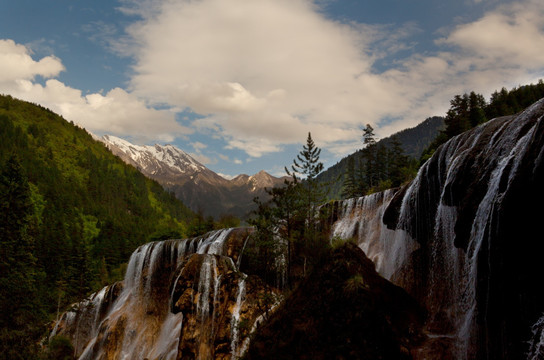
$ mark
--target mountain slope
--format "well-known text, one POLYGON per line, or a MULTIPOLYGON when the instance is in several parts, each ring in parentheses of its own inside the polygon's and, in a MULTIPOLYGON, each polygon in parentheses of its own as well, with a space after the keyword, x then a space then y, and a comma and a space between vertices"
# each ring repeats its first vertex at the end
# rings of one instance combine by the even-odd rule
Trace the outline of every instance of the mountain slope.
MULTIPOLYGON (((394 135, 400 142, 405 155, 418 159, 425 148, 435 139, 438 134, 444 127, 444 118, 436 116, 427 119, 415 127, 403 130, 389 137, 379 140, 376 144, 389 146, 394 135)), ((347 156, 334 165, 327 169, 318 176, 319 181, 331 183, 331 190, 329 196, 332 199, 339 199, 341 194, 344 174, 346 174, 348 167, 348 162, 350 158, 354 158, 355 164, 359 164, 363 156, 362 150, 359 150, 354 153, 347 156)))
POLYGON ((138 169, 145 175, 157 181, 193 210, 217 218, 227 213, 244 219, 254 207, 253 198, 257 196, 262 198, 267 196, 265 189, 283 184, 283 178, 276 178, 263 171, 251 176, 243 174, 238 176, 231 180, 225 179, 200 163, 183 151, 171 145, 140 146, 110 135, 105 135, 101 139, 111 151, 125 161, 138 169))
POLYGON ((5 164, 15 154, 28 180, 33 209, 32 225, 29 230, 34 238, 34 253, 39 269, 44 272, 43 287, 51 301, 46 300, 54 309, 58 301, 70 301, 72 296, 79 298, 90 290, 114 279, 120 275, 119 265, 127 261, 129 255, 137 246, 162 233, 173 233, 183 236, 189 222, 195 215, 178 200, 166 192, 158 183, 147 178, 112 154, 102 143, 96 141, 85 131, 45 108, 5 96, 0 96, 0 169, 5 168, 5 164))

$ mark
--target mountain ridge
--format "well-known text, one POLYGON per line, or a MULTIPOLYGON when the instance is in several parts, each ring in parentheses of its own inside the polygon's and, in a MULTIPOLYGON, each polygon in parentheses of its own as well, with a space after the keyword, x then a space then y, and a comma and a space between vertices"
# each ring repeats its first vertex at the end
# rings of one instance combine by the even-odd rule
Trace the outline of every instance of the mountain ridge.
MULTIPOLYGON (((439 116, 434 116, 426 119, 414 127, 405 129, 377 141, 377 145, 383 145, 389 149, 394 136, 398 139, 405 154, 411 158, 419 159, 424 150, 436 137, 444 127, 444 118, 439 116)), ((331 187, 329 195, 329 199, 340 199, 343 185, 343 177, 347 172, 349 158, 353 158, 356 165, 363 161, 363 150, 359 149, 351 154, 347 155, 336 163, 323 171, 317 177, 318 181, 326 183, 331 183, 331 187)))
POLYGON ((255 207, 253 200, 256 196, 263 197, 267 196, 265 188, 271 188, 283 184, 284 178, 275 177, 262 170, 253 175, 241 174, 229 180, 211 170, 199 162, 186 152, 172 145, 135 145, 126 140, 110 135, 105 135, 99 138, 113 154, 118 156, 126 163, 135 167, 148 177, 157 181, 167 190, 174 193, 176 197, 194 211, 216 218, 228 214, 234 215, 240 218, 246 218, 255 207))

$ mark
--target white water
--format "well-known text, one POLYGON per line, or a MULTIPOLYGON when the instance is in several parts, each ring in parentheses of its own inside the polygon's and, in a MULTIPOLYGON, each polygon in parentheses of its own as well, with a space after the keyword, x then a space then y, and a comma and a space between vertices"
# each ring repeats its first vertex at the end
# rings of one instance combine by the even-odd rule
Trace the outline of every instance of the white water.
MULTIPOLYGON (((338 221, 334 224, 331 236, 337 236, 347 239, 357 236, 358 244, 375 263, 377 271, 383 276, 402 286, 410 283, 410 272, 402 268, 411 267, 410 254, 418 248, 403 228, 418 238, 418 229, 413 229, 414 219, 428 219, 428 213, 418 213, 419 201, 436 197, 427 186, 422 186, 422 178, 438 184, 438 205, 434 219, 430 219, 428 225, 432 231, 433 236, 426 245, 429 255, 427 273, 429 277, 424 301, 429 313, 428 325, 439 324, 446 333, 432 334, 438 338, 443 337, 456 339, 451 356, 457 359, 470 359, 476 356, 475 350, 478 342, 476 318, 476 293, 478 269, 478 256, 483 245, 490 246, 488 227, 491 223, 495 207, 500 203, 512 180, 536 128, 536 122, 524 136, 520 133, 529 119, 523 115, 511 121, 493 123, 494 120, 474 130, 470 135, 453 138, 434 155, 440 157, 433 163, 439 167, 430 172, 428 162, 422 167, 404 195, 396 230, 387 230, 382 222, 384 210, 393 196, 386 192, 355 199, 346 200, 342 203, 338 221), (458 216, 457 207, 445 205, 453 203, 448 187, 462 177, 467 161, 474 162, 490 175, 486 192, 479 204, 474 218, 466 252, 455 246, 455 226, 458 216), (486 126, 500 125, 495 130, 492 137, 484 144, 482 136, 486 126), (480 150, 475 156, 475 148, 480 150)), ((542 331, 532 343, 533 353, 538 356, 544 345, 542 331)), ((542 330, 544 322, 543 317, 536 326, 542 330)))
MULTIPOLYGON (((199 283, 194 285, 198 289, 195 309, 200 325, 204 326, 200 332, 201 342, 213 345, 216 329, 214 321, 216 317, 216 304, 220 303, 221 276, 218 272, 217 259, 225 253, 225 243, 233 229, 224 229, 212 232, 203 237, 185 240, 172 240, 148 243, 138 248, 131 256, 125 276, 123 289, 116 300, 110 305, 110 309, 104 309, 102 304, 109 287, 104 288, 81 303, 74 305, 73 310, 63 314, 50 336, 63 333, 71 337, 81 359, 104 359, 112 356, 111 350, 117 359, 141 359, 145 358, 169 360, 177 358, 184 313, 171 313, 173 290, 168 286, 175 278, 179 279, 183 272, 182 267, 176 275, 175 270, 179 268, 186 257, 196 253, 204 255, 199 272, 199 283), (117 348, 109 349, 107 344, 112 341, 117 344, 117 348), (170 268, 169 272, 165 272, 164 268, 170 268)), ((237 321, 239 321, 239 310, 244 297, 240 293, 235 304, 237 321)), ((207 358, 209 354, 198 354, 198 358, 207 358)), ((233 269, 236 268, 232 260, 228 258, 233 269)), ((235 344, 240 340, 236 332, 235 344)))
POLYGON ((351 239, 357 236, 357 244, 376 265, 376 270, 387 279, 391 279, 404 264, 409 253, 417 248, 417 245, 404 230, 390 230, 382 222, 383 214, 395 194, 393 189, 354 199, 349 199, 341 202, 340 207, 339 220, 333 224, 331 238, 351 239))
POLYGON ((233 311, 231 321, 231 351, 232 359, 236 359, 240 357, 239 340, 239 331, 238 327, 240 322, 240 311, 243 299, 245 295, 245 279, 241 279, 238 284, 238 289, 236 301, 233 311))
POLYGON ((539 360, 544 358, 544 315, 538 319, 536 323, 532 327, 532 337, 529 342, 529 351, 527 355, 527 360, 539 360))

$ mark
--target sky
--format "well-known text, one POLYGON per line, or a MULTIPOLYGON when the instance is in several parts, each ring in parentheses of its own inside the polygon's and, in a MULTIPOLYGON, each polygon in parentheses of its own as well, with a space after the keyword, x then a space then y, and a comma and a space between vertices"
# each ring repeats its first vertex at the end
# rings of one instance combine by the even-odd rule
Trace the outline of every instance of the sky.
POLYGON ((536 0, 190 0, 0 0, 0 92, 45 106, 97 135, 115 135, 137 144, 172 144, 187 152, 212 170, 229 177, 243 173, 251 175, 263 169, 280 176, 301 150, 309 132, 322 153, 320 158, 326 168, 362 147, 362 127, 370 123, 379 138, 416 125, 431 116, 444 115, 454 95, 475 90, 488 99, 493 91, 536 82, 544 76, 544 1, 536 0))

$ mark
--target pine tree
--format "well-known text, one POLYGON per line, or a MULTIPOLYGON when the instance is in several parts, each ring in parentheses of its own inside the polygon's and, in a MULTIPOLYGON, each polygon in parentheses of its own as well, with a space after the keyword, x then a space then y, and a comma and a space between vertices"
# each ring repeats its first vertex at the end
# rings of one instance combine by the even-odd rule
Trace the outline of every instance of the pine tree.
POLYGON ((302 214, 305 219, 305 227, 302 235, 303 243, 304 275, 306 274, 307 260, 314 260, 318 258, 321 247, 321 235, 317 227, 319 221, 318 206, 322 205, 326 200, 328 184, 324 184, 317 181, 316 177, 324 170, 323 163, 319 161, 321 150, 315 144, 311 137, 311 133, 308 133, 307 141, 302 150, 294 161, 291 167, 292 171, 285 168, 287 174, 293 177, 294 181, 298 184, 296 188, 300 197, 302 214), (302 177, 304 181, 299 181, 302 177))
POLYGON ((362 129, 363 131, 363 144, 365 148, 376 144, 376 136, 375 136, 373 127, 369 124, 366 124, 366 127, 362 129))
POLYGON ((292 268, 294 253, 294 245, 303 230, 305 219, 301 212, 301 201, 298 190, 298 180, 295 176, 292 180, 285 180, 283 186, 275 187, 266 191, 270 197, 268 201, 263 204, 258 197, 253 200, 257 204, 257 208, 253 213, 253 217, 248 221, 256 229, 252 236, 255 242, 252 257, 258 259, 262 259, 258 263, 257 273, 262 274, 264 278, 270 278, 270 269, 274 270, 275 279, 279 278, 278 274, 285 271, 286 277, 286 284, 271 283, 272 285, 290 287, 293 279, 292 268), (263 259, 261 253, 274 254, 275 258, 270 257, 263 259), (281 262, 275 261, 279 257, 283 257, 285 261, 283 269, 281 262), (271 259, 273 264, 268 264, 271 259))
POLYGON ((450 103, 451 107, 448 111, 445 119, 446 129, 445 131, 449 139, 450 138, 470 129, 486 121, 485 110, 486 105, 485 100, 482 95, 471 92, 470 94, 456 95, 450 103))
POLYGON ((388 159, 389 165, 389 171, 388 178, 391 179, 391 184, 395 187, 400 186, 405 179, 404 178, 403 169, 407 166, 408 162, 408 157, 404 153, 401 143, 397 136, 393 136, 391 139, 391 147, 389 153, 388 159))
POLYGON ((321 205, 326 200, 326 192, 324 186, 315 179, 324 169, 323 163, 319 161, 321 150, 315 144, 311 137, 311 133, 308 133, 307 141, 302 150, 294 161, 290 171, 286 168, 287 174, 293 177, 296 183, 298 183, 302 201, 305 207, 306 218, 309 224, 313 223, 316 212, 317 206, 321 205), (301 183, 300 179, 304 179, 301 183))
POLYGON ((37 275, 35 268, 36 261, 33 255, 33 240, 27 231, 32 211, 31 194, 29 185, 16 155, 13 155, 7 160, 0 175, 0 314, 0 358, 13 359, 30 358, 40 330, 34 326, 42 317, 35 280, 37 275))
POLYGON ((344 178, 342 192, 341 196, 345 199, 357 197, 360 195, 359 188, 357 183, 357 179, 355 167, 355 161, 354 157, 350 157, 348 160, 347 172, 344 174, 344 178))
POLYGON ((363 180, 364 184, 364 188, 368 189, 372 188, 377 185, 379 179, 378 175, 376 136, 375 136, 373 127, 368 123, 364 129, 363 127, 363 143, 364 147, 362 151, 362 155, 364 162, 364 178, 363 180))
POLYGON ((286 286, 290 288, 292 281, 292 267, 294 247, 295 242, 300 234, 304 223, 304 219, 301 215, 300 209, 301 207, 301 200, 298 195, 297 189, 298 183, 296 177, 291 180, 285 180, 283 187, 276 187, 266 192, 271 196, 270 202, 274 205, 273 212, 276 225, 277 223, 282 225, 277 227, 277 232, 280 237, 287 245, 286 264, 287 282, 286 286))
POLYGON ((476 94, 473 90, 469 96, 469 121, 472 128, 487 121, 484 110, 486 106, 485 98, 480 94, 476 94))

